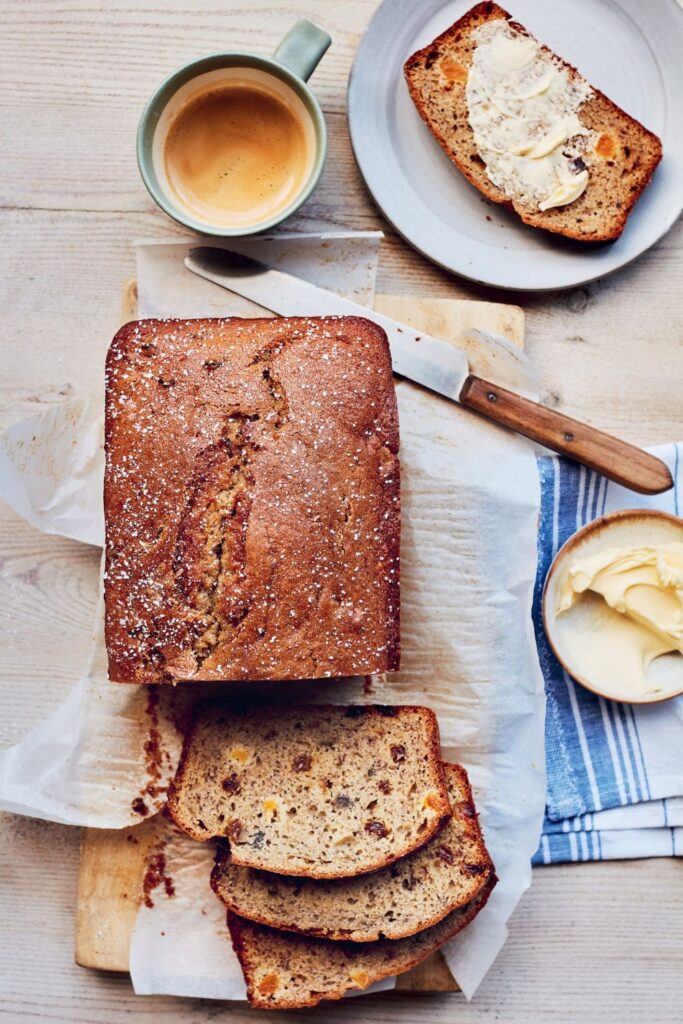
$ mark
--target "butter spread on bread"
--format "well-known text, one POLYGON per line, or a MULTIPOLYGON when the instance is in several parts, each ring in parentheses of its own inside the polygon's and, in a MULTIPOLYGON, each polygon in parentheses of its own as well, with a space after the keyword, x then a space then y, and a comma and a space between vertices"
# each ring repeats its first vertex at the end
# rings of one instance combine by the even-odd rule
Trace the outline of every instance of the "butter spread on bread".
POLYGON ((404 70, 408 88, 419 114, 456 168, 490 201, 512 207, 525 224, 581 241, 600 242, 617 239, 662 156, 660 139, 585 80, 577 70, 534 39, 528 31, 494 2, 481 2, 471 9, 439 36, 405 60, 404 70))
POLYGON ((467 105, 478 151, 485 163, 487 176, 509 196, 519 198, 543 210, 572 203, 587 187, 589 175, 583 158, 594 134, 581 123, 577 112, 593 92, 583 79, 570 77, 565 67, 542 49, 535 40, 514 30, 507 21, 498 19, 479 27, 473 34, 476 45, 467 81, 467 105))

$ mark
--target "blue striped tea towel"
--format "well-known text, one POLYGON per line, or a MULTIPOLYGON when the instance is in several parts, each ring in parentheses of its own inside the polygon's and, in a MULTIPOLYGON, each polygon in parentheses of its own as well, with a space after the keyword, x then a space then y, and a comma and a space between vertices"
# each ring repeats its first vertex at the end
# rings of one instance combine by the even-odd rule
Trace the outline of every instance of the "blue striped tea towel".
POLYGON ((553 558, 563 543, 583 525, 606 513, 625 508, 654 508, 680 515, 683 459, 683 445, 672 444, 652 450, 668 464, 676 483, 672 490, 660 496, 641 496, 565 459, 544 456, 538 459, 541 489, 538 549, 539 557, 533 609, 534 628, 547 697, 545 736, 548 785, 546 814, 540 843, 533 864, 674 855, 683 856, 683 696, 661 704, 637 706, 605 700, 577 685, 562 669, 549 646, 542 623, 541 600, 545 579, 553 558))

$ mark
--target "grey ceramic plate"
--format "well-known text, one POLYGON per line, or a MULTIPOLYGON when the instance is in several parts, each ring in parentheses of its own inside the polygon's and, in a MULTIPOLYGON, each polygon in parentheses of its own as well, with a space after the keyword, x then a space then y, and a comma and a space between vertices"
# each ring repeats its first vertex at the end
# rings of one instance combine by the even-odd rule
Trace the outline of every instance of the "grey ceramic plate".
POLYGON ((544 290, 576 286, 602 276, 630 262, 656 242, 671 227, 683 207, 683 119, 680 106, 683 89, 683 13, 676 0, 574 0, 513 0, 503 5, 536 36, 575 66, 596 86, 663 139, 664 158, 651 183, 634 210, 619 241, 594 247, 570 242, 523 225, 514 214, 484 199, 450 162, 420 118, 408 94, 402 70, 405 59, 445 29, 470 8, 475 0, 385 0, 375 15, 359 46, 349 84, 348 109, 351 138, 356 158, 367 185, 381 211, 410 244, 439 265, 478 282, 507 289, 544 290))

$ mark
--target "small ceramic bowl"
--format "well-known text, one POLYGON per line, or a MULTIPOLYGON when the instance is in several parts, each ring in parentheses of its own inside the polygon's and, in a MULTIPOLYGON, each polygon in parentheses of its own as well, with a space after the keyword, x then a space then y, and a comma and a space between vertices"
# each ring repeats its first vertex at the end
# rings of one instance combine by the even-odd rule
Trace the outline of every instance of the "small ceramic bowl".
POLYGON ((643 546, 683 542, 683 519, 669 514, 652 510, 624 510, 609 514, 597 519, 580 530, 569 539, 558 552, 550 568, 545 584, 542 607, 545 630, 552 649, 565 670, 578 682, 593 693, 606 698, 631 703, 657 703, 683 694, 683 656, 676 653, 655 659, 647 675, 660 689, 639 699, 619 691, 618 683, 612 680, 585 678, 577 667, 575 658, 577 630, 588 625, 590 620, 595 618, 597 602, 602 603, 602 598, 587 596, 576 602, 572 608, 556 617, 559 584, 574 559, 588 557, 608 547, 643 546))

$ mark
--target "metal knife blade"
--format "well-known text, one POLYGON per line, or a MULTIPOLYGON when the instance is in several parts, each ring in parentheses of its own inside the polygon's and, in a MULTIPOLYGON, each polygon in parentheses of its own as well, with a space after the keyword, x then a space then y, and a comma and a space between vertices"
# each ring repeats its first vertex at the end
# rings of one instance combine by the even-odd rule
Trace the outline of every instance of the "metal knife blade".
POLYGON ((219 248, 199 247, 191 250, 184 262, 186 267, 199 276, 255 301, 264 308, 285 316, 353 315, 370 318, 384 328, 388 336, 394 372, 452 400, 459 401, 460 392, 469 373, 469 363, 465 353, 446 343, 324 289, 296 276, 271 268, 251 258, 219 248))
POLYGON ((633 490, 651 494, 670 489, 673 484, 671 473, 665 463, 650 454, 526 397, 470 372, 468 355, 457 348, 297 277, 272 268, 243 255, 214 247, 197 247, 185 259, 186 268, 202 277, 252 300, 272 312, 292 316, 346 315, 368 317, 383 327, 388 336, 394 372, 472 410, 541 444, 578 461, 633 490))

